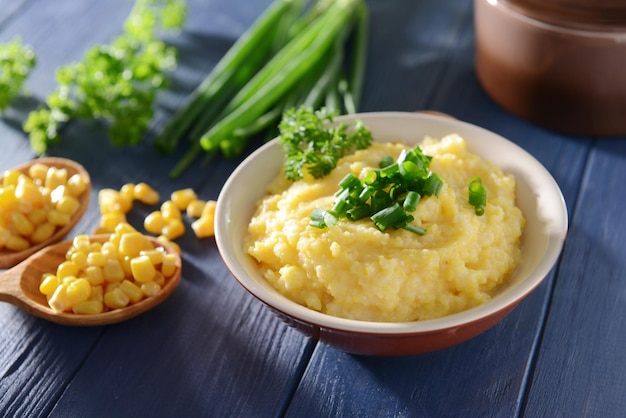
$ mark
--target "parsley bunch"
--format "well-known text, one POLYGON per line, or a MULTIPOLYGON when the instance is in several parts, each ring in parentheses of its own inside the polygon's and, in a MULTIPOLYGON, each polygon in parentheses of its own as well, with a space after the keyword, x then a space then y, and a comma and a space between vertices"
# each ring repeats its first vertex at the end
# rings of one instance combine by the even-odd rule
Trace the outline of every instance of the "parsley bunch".
POLYGON ((74 118, 93 119, 102 119, 109 122, 109 132, 112 142, 119 146, 139 143, 153 116, 153 105, 157 92, 166 85, 166 71, 173 69, 176 64, 175 49, 164 44, 157 36, 159 30, 180 28, 184 21, 186 8, 184 0, 138 0, 124 24, 124 33, 106 45, 96 45, 89 49, 81 62, 73 63, 59 68, 56 74, 57 88, 46 98, 46 105, 30 113, 24 124, 24 129, 29 135, 32 149, 38 154, 45 153, 49 145, 56 143, 60 140, 59 130, 65 123, 74 118))
POLYGON ((340 158, 358 149, 366 149, 372 142, 372 134, 360 121, 356 121, 352 131, 348 132, 348 127, 342 123, 332 125, 335 114, 324 109, 315 111, 305 106, 286 110, 279 125, 280 139, 285 155, 284 165, 286 178, 295 181, 302 178, 305 169, 315 178, 321 178, 329 174, 336 166, 340 158))
POLYGON ((20 38, 16 38, 8 43, 0 44, 0 112, 5 110, 11 101, 19 92, 25 80, 36 63, 36 58, 33 50, 28 46, 22 44, 20 38))

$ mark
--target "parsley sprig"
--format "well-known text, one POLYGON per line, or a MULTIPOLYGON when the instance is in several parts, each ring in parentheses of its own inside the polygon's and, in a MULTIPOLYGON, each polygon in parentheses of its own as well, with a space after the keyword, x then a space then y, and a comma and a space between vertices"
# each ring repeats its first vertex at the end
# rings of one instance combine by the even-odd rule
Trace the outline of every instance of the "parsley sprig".
POLYGON ((109 124, 109 134, 113 143, 119 146, 139 143, 153 116, 153 105, 157 92, 166 85, 166 72, 173 69, 176 64, 176 50, 157 38, 160 30, 180 29, 184 21, 186 10, 185 0, 137 0, 124 25, 124 32, 108 44, 95 45, 87 51, 82 61, 68 64, 58 69, 56 74, 57 88, 47 97, 45 106, 31 112, 24 124, 24 129, 29 135, 32 149, 38 154, 46 153, 48 146, 60 141, 60 129, 69 121, 77 118, 106 120, 109 124))
POLYGON ((332 124, 335 114, 326 110, 325 108, 315 111, 305 106, 290 109, 285 112, 279 125, 280 138, 285 154, 284 166, 286 178, 293 181, 299 180, 303 177, 305 170, 317 179, 322 178, 330 173, 336 166, 340 158, 358 149, 366 149, 373 141, 371 133, 360 121, 355 121, 353 129, 348 132, 348 127, 345 123, 332 124))

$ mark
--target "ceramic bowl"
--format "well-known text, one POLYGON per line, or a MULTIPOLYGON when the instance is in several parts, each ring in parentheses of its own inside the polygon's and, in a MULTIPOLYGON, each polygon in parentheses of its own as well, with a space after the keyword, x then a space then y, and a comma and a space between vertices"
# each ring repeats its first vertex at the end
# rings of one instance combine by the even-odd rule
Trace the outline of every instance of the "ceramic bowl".
POLYGON ((364 113, 335 119, 348 122, 357 117, 371 130, 376 142, 400 141, 410 145, 421 141, 425 135, 438 138, 454 132, 465 138, 470 151, 500 166, 504 171, 515 175, 517 186, 516 194, 517 202, 527 220, 522 239, 522 260, 515 273, 501 290, 490 301, 469 310, 437 319, 401 323, 371 322, 339 318, 315 311, 294 302, 277 292, 262 276, 255 260, 244 252, 243 241, 257 202, 266 192, 266 186, 279 172, 284 158, 281 147, 276 138, 255 151, 234 170, 219 195, 216 209, 215 232, 216 241, 220 254, 232 274, 242 286, 287 323, 306 334, 336 348, 355 354, 389 356, 411 355, 435 351, 459 344, 480 334, 500 321, 509 313, 545 279, 557 261, 566 236, 568 225, 567 209, 559 187, 548 171, 532 156, 520 147, 500 136, 481 128, 452 118, 435 115, 399 112, 381 112, 377 113, 364 113))

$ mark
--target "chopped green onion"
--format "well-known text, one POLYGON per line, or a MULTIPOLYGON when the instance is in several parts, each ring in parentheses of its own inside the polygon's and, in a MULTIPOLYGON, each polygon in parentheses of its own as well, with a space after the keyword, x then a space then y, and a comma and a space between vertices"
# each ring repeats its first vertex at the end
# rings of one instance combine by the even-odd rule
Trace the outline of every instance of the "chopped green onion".
POLYGON ((312 225, 322 228, 330 222, 336 222, 342 217, 355 222, 368 216, 381 231, 385 231, 389 228, 404 229, 422 236, 427 230, 411 223, 415 219, 410 213, 415 211, 422 196, 438 196, 444 182, 439 176, 429 170, 432 157, 424 155, 419 147, 412 150, 403 150, 396 161, 390 161, 387 157, 383 158, 379 164, 380 170, 372 170, 367 173, 362 180, 350 173, 339 182, 340 189, 335 193, 335 201, 331 212, 334 217, 331 221, 324 220, 325 213, 317 208, 312 217, 312 225))
POLYGON ((370 217, 372 220, 379 229, 384 232, 386 230, 390 227, 398 228, 403 227, 406 223, 406 212, 402 209, 398 203, 394 203, 393 205, 385 208, 379 211, 370 217))
POLYGON ((403 205, 404 210, 408 212, 414 212, 420 199, 420 194, 414 191, 409 191, 406 196, 403 205))
POLYGON ((426 179, 423 186, 423 194, 427 196, 432 195, 438 196, 442 187, 444 183, 442 179, 437 175, 435 173, 431 173, 426 179))
POLYGON ((318 228, 322 229, 328 226, 332 226, 336 224, 338 220, 336 215, 330 211, 322 209, 316 208, 311 215, 311 219, 309 225, 318 228))
POLYGON ((382 169, 391 165, 394 164, 395 161, 393 157, 394 156, 388 155, 384 157, 383 157, 379 163, 379 168, 381 168, 382 169))
POLYGON ((481 216, 484 214, 484 210, 486 203, 487 197, 487 193, 486 189, 483 185, 480 177, 475 177, 470 180, 468 188, 468 201, 475 209, 475 213, 477 216, 481 216))

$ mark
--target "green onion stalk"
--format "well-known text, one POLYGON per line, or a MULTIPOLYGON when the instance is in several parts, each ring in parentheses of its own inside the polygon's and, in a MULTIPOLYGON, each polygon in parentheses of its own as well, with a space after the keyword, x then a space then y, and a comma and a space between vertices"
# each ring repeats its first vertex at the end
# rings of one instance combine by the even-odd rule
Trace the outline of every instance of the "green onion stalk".
POLYGON ((364 0, 317 0, 307 5, 301 0, 275 0, 231 48, 167 123, 155 141, 157 148, 165 152, 172 152, 185 136, 189 142, 189 151, 170 173, 171 178, 177 177, 204 152, 210 155, 219 152, 228 157, 234 157, 242 153, 254 135, 276 128, 283 113, 290 108, 305 105, 316 109, 327 105, 338 114, 356 113, 361 93, 367 49, 368 11, 364 0))

